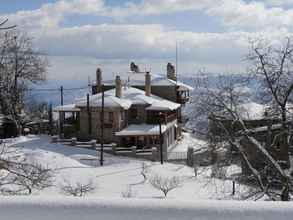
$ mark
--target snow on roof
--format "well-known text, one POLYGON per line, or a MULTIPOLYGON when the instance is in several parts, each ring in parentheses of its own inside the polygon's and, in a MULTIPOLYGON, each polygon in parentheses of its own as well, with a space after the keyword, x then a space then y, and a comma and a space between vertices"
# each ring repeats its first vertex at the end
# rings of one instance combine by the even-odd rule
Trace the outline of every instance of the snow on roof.
POLYGON ((53 110, 56 112, 78 112, 81 110, 74 105, 76 104, 67 104, 69 105, 64 105, 55 107, 53 110))
MULTIPOLYGON (((159 129, 159 125, 155 124, 132 124, 120 131, 115 133, 116 136, 142 136, 155 135, 159 135, 160 133, 159 129)), ((178 122, 174 121, 167 124, 162 124, 161 129, 162 127, 162 133, 163 133, 168 129, 171 127, 176 125, 177 123, 178 122)))
MULTIPOLYGON (((120 131, 115 133, 116 136, 131 136, 148 135, 159 135, 159 125, 145 124, 132 124, 120 131)), ((164 133, 166 130, 166 125, 162 125, 162 132, 164 133)))
MULTIPOLYGON (((122 97, 118 99, 115 95, 115 88, 105 92, 105 101, 104 103, 106 107, 121 107, 124 109, 129 109, 133 105, 149 105, 154 108, 149 110, 170 110, 172 111, 178 109, 181 105, 167 100, 165 100, 155 95, 147 96, 145 95, 145 91, 135 88, 126 86, 122 88, 122 97)), ((90 106, 97 107, 102 107, 102 94, 100 93, 90 96, 90 106)), ((83 107, 87 105, 86 99, 79 99, 76 104, 77 107, 83 107)))
MULTIPOLYGON (((120 107, 124 109, 129 109, 132 103, 128 100, 122 98, 118 98, 109 94, 105 92, 104 106, 107 107, 120 107)), ((91 107, 101 107, 102 105, 102 98, 101 94, 98 94, 90 96, 89 103, 91 107)), ((85 99, 79 100, 76 104, 77 107, 86 107, 87 105, 87 100, 85 99)))
POLYGON ((178 109, 180 106, 181 105, 167 100, 161 100, 163 101, 153 103, 151 106, 146 108, 148 110, 152 110, 161 111, 168 110, 172 111, 178 109))
MULTIPOLYGON (((151 73, 151 84, 153 85, 157 85, 166 86, 175 85, 179 86, 179 90, 181 91, 192 90, 194 89, 190 86, 181 82, 177 82, 166 77, 167 76, 151 73)), ((141 72, 137 73, 129 71, 130 72, 123 73, 119 73, 119 75, 122 81, 126 82, 131 86, 144 86, 145 84, 145 72, 141 72)), ((110 79, 112 80, 105 80, 104 83, 106 85, 115 85, 115 79, 110 79)))
POLYGON ((178 82, 174 81, 179 88, 177 89, 180 91, 189 91, 187 90, 193 91, 194 89, 194 88, 184 83, 177 81, 178 82))
POLYGON ((249 103, 242 104, 240 107, 242 112, 242 117, 245 119, 253 120, 262 119, 264 116, 266 106, 264 105, 253 102, 249 102, 249 103))
MULTIPOLYGON (((264 132, 268 130, 268 126, 263 126, 261 127, 254 128, 252 129, 248 129, 248 132, 253 133, 264 132)), ((271 126, 271 130, 277 130, 281 128, 282 128, 282 124, 274 124, 271 126)))

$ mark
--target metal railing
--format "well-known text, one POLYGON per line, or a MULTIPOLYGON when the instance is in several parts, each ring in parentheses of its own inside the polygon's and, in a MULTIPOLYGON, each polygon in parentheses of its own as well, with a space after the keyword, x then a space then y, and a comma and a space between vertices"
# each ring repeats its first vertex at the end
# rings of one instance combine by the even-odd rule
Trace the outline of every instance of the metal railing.
POLYGON ((173 160, 186 160, 187 158, 187 152, 169 152, 168 151, 167 156, 168 161, 173 160))

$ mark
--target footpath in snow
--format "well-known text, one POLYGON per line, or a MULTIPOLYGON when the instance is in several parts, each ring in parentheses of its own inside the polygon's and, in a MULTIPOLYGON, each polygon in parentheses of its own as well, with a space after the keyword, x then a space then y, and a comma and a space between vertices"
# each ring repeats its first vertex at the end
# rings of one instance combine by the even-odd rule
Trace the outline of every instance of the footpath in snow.
MULTIPOLYGON (((75 184, 77 183, 86 184, 91 181, 96 189, 87 195, 87 197, 121 198, 123 193, 131 189, 131 198, 142 199, 161 199, 163 196, 162 192, 154 188, 148 181, 152 176, 157 175, 165 177, 171 177, 175 176, 180 178, 181 182, 180 186, 169 193, 166 199, 171 200, 177 199, 182 200, 222 199, 238 199, 240 192, 246 191, 246 185, 236 185, 236 195, 232 197, 232 183, 231 179, 223 180, 215 178, 210 178, 211 167, 204 167, 199 169, 197 177, 195 177, 193 168, 180 164, 165 163, 162 165, 158 162, 154 162, 105 154, 103 167, 99 167, 99 153, 94 150, 77 148, 63 145, 59 143, 51 143, 51 139, 47 136, 29 136, 15 139, 11 144, 25 154, 28 161, 50 168, 54 171, 54 185, 41 191, 34 190, 32 196, 44 197, 49 196, 65 196, 60 191, 60 187, 66 181, 75 184), (145 182, 141 173, 143 162, 147 167, 146 173, 147 179, 145 182)), ((239 172, 239 167, 229 167, 227 174, 239 172)), ((192 141, 191 136, 184 141, 187 142, 192 141)))

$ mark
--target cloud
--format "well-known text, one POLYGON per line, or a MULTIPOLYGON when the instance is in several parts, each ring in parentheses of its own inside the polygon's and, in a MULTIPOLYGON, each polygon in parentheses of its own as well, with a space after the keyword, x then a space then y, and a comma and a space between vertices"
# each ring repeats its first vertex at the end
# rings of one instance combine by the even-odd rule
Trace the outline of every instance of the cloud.
POLYGON ((264 0, 264 3, 271 6, 288 6, 293 5, 293 0, 264 0))
POLYGON ((195 0, 197 1, 191 0, 145 0, 140 3, 133 3, 129 2, 123 6, 112 8, 112 10, 109 10, 109 14, 112 14, 112 16, 120 16, 143 15, 149 15, 169 13, 179 12, 186 11, 193 11, 202 10, 211 7, 216 4, 218 4, 223 0, 217 0, 216 2, 213 0, 195 0))
MULTIPOLYGON (((224 33, 199 33, 184 31, 177 31, 168 29, 161 25, 123 25, 105 24, 103 25, 89 25, 80 27, 64 28, 60 28, 54 32, 50 31, 35 36, 35 41, 36 45, 41 51, 46 53, 51 56, 68 56, 73 58, 77 56, 88 57, 97 60, 108 60, 108 66, 113 61, 122 60, 127 69, 131 60, 141 60, 144 66, 153 68, 154 61, 159 60, 161 64, 171 61, 175 61, 175 43, 178 42, 179 54, 179 59, 182 64, 180 69, 187 73, 196 72, 198 69, 203 68, 210 72, 245 71, 245 63, 242 61, 244 56, 248 51, 249 46, 248 42, 250 38, 257 38, 261 37, 273 40, 283 38, 291 33, 284 29, 273 32, 257 32, 253 33, 240 31, 224 33)), ((126 70, 121 65, 115 65, 116 71, 126 70)), ((74 61, 75 65, 79 62, 74 61)), ((156 69, 161 70, 157 67, 156 69)))
POLYGON ((54 28, 58 27, 60 23, 64 18, 64 16, 74 14, 80 15, 91 14, 97 14, 104 11, 104 0, 71 0, 73 1, 66 0, 62 0, 54 3, 49 3, 43 4, 40 8, 35 10, 17 11, 16 13, 8 14, 4 14, 1 16, 9 18, 9 23, 16 24, 24 29, 32 30, 42 28, 44 29, 49 28, 54 28))
POLYGON ((194 11, 194 13, 201 11, 206 14, 218 18, 225 27, 236 29, 246 28, 249 30, 254 30, 285 27, 292 28, 293 20, 293 10, 278 6, 290 5, 293 1, 291 0, 273 0, 257 1, 231 0, 179 0, 147 0, 137 3, 129 2, 113 7, 107 6, 105 0, 63 0, 53 3, 49 3, 45 4, 39 9, 28 11, 19 11, 13 14, 2 15, 9 18, 11 22, 27 29, 48 28, 54 28, 58 27, 64 18, 69 15, 75 15, 80 16, 84 15, 103 16, 114 18, 127 23, 127 17, 134 16, 146 16, 146 24, 147 22, 147 16, 167 14, 188 11, 194 11))
POLYGON ((234 29, 246 28, 254 30, 277 28, 283 27, 292 28, 293 20, 293 10, 278 6, 287 6, 293 3, 293 0, 280 0, 250 1, 249 2, 242 0, 195 0, 145 0, 140 3, 129 3, 123 6, 117 7, 107 11, 108 16, 119 17, 125 17, 141 15, 148 16, 160 14, 174 13, 188 11, 194 11, 194 13, 201 11, 220 20, 224 26, 233 28, 234 29))
POLYGON ((207 12, 210 15, 215 16, 221 18, 224 25, 232 27, 237 29, 244 28, 250 28, 255 30, 264 29, 280 28, 283 27, 292 28, 293 16, 293 10, 288 10, 278 7, 274 7, 270 8, 266 7, 263 2, 254 2, 246 3, 240 0, 224 0, 221 5, 210 8, 207 12))
MULTIPOLYGON (((34 43, 40 50, 52 57, 65 56, 71 61, 72 66, 76 66, 78 63, 86 69, 84 63, 74 57, 87 57, 95 60, 93 66, 101 62, 109 65, 113 60, 113 69, 108 72, 121 70, 123 65, 127 67, 130 60, 137 60, 146 65, 161 66, 168 61, 174 61, 175 53, 175 44, 177 40, 179 47, 179 56, 182 72, 195 72, 200 68, 205 67, 207 71, 215 72, 236 71, 241 71, 245 69, 245 64, 241 61, 248 48, 248 39, 262 36, 273 39, 282 38, 290 34, 291 27, 293 23, 293 10, 277 7, 281 1, 268 0, 264 2, 258 2, 254 1, 246 2, 242 0, 158 0, 145 0, 139 3, 128 3, 110 8, 103 0, 63 0, 46 4, 38 9, 29 11, 20 11, 6 16, 10 19, 10 23, 15 24, 29 32, 34 38, 34 43), (192 11, 196 12, 199 10, 221 20, 227 32, 217 33, 200 33, 189 31, 177 31, 159 24, 148 24, 147 17, 157 14, 175 13, 185 11, 192 11), (69 15, 99 15, 116 18, 140 15, 146 15, 145 24, 127 24, 127 19, 121 23, 113 23, 109 24, 62 27, 62 20, 69 15)), ((62 66, 58 59, 52 61, 63 70, 65 75, 69 74, 70 67, 62 66)), ((80 72, 81 68, 71 68, 80 72)), ((59 72, 53 68, 55 72, 59 72)))

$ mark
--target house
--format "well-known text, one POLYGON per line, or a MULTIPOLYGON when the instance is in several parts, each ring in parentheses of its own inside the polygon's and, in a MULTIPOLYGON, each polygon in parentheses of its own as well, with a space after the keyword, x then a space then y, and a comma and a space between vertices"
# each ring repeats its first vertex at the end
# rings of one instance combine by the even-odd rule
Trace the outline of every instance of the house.
MULTIPOLYGON (((169 148, 175 145, 177 140, 181 135, 181 127, 178 121, 181 115, 181 104, 169 100, 155 95, 152 91, 153 88, 152 83, 153 82, 151 73, 138 73, 144 77, 144 84, 143 89, 135 88, 130 83, 124 84, 118 75, 115 80, 115 86, 109 86, 104 93, 96 93, 86 98, 78 99, 75 103, 68 105, 55 107, 54 111, 59 112, 59 116, 61 123, 61 129, 67 137, 74 136, 80 139, 95 139, 100 142, 102 136, 104 143, 116 143, 120 146, 127 147, 135 146, 139 149, 150 149, 155 146, 159 149, 161 135, 163 143, 163 151, 167 152, 169 148), (101 123, 103 123, 103 136, 101 134, 102 128, 101 123)), ((102 84, 100 71, 98 68, 97 75, 98 85, 102 84)), ((177 84, 174 88, 179 86, 177 84)))
MULTIPOLYGON (((189 101, 190 93, 193 89, 192 87, 188 85, 178 81, 176 75, 174 66, 170 63, 167 64, 167 72, 166 76, 150 73, 151 77, 151 93, 167 100, 178 103, 182 105, 186 104, 189 101)), ((122 81, 130 86, 143 90, 145 90, 145 72, 140 72, 139 67, 135 64, 131 63, 130 67, 130 71, 119 75, 122 81)), ((101 92, 102 90, 107 91, 107 90, 115 88, 115 79, 106 80, 102 80, 102 72, 99 67, 96 72, 96 82, 92 86, 92 94, 96 94, 101 92)))
MULTIPOLYGON (((287 142, 288 134, 283 132, 281 120, 277 118, 267 118, 264 111, 264 116, 257 118, 246 118, 242 120, 246 128, 245 134, 256 139, 268 152, 283 168, 287 168, 290 166, 289 153, 289 147, 287 142)), ((217 143, 224 142, 228 139, 226 132, 230 133, 236 138, 238 138, 243 148, 246 153, 247 158, 255 169, 261 170, 265 167, 267 163, 265 158, 261 152, 251 143, 243 133, 242 125, 230 119, 224 117, 214 116, 209 118, 209 135, 211 142, 217 145, 217 143)), ((245 161, 242 161, 242 172, 247 174, 251 172, 245 161)), ((292 134, 289 134, 289 139, 290 139, 292 143, 292 134)), ((289 122, 289 127, 293 126, 289 122)), ((239 149, 233 149, 237 152, 239 149)))
POLYGON ((13 120, 8 116, 1 114, 0 115, 0 139, 9 138, 18 136, 17 126, 14 120, 13 120))

